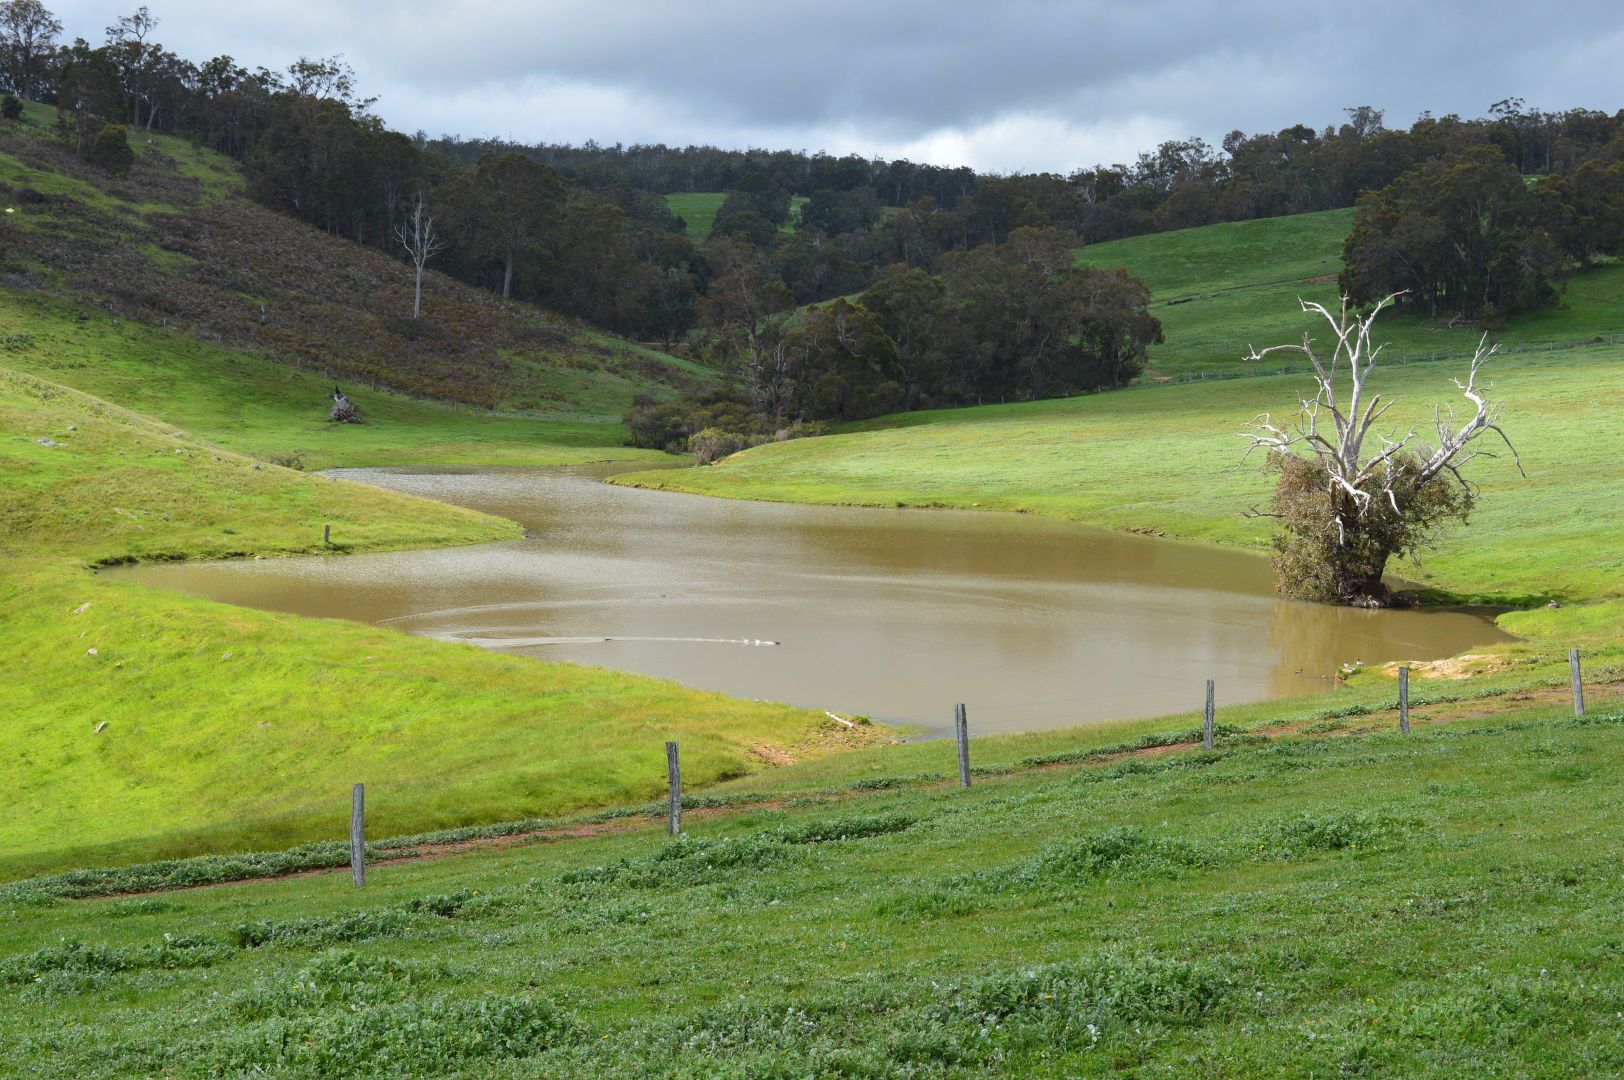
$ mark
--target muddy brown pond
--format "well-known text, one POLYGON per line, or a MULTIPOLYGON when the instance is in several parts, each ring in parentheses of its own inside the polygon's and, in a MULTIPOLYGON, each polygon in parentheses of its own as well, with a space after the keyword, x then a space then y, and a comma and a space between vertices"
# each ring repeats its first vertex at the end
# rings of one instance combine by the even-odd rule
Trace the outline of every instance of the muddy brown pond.
POLYGON ((109 574, 241 605, 319 617, 342 617, 547 660, 565 660, 666 677, 696 687, 944 729, 956 702, 967 703, 973 732, 1022 731, 1200 708, 1206 678, 1215 678, 1220 704, 1332 690, 1331 674, 1343 663, 1436 658, 1506 638, 1484 615, 1445 611, 1364 611, 1282 601, 1272 595, 1269 567, 1255 554, 1114 533, 1038 517, 983 512, 833 508, 739 502, 601 484, 614 466, 564 469, 344 469, 343 477, 503 515, 527 526, 525 540, 443 550, 130 567, 109 574))

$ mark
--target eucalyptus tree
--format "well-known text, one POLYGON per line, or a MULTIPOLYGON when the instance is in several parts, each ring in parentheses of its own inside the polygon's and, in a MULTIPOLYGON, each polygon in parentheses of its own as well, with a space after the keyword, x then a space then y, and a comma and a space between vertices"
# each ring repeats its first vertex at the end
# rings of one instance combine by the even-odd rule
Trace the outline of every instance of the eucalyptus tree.
POLYGON ((474 170, 459 178, 451 195, 467 248, 478 258, 498 263, 502 269, 502 297, 511 299, 516 270, 522 259, 548 242, 562 215, 567 192, 563 179, 551 168, 515 151, 499 155, 490 152, 481 157, 474 170))
POLYGON ((51 59, 63 25, 37 0, 5 0, 0 6, 0 70, 6 88, 24 99, 36 100, 48 86, 51 59))
POLYGON ((734 242, 718 246, 709 258, 716 273, 700 306, 700 316, 704 324, 735 345, 743 356, 745 372, 760 407, 778 415, 787 403, 787 392, 782 382, 788 372, 783 352, 775 353, 787 314, 794 306, 793 296, 782 282, 766 272, 756 252, 746 244, 734 242))

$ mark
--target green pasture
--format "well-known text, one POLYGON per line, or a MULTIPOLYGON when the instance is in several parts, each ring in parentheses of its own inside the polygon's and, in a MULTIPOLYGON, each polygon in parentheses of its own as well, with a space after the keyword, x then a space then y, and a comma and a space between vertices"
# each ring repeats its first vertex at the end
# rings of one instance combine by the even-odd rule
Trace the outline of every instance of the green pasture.
MULTIPOLYGON (((1301 357, 1277 354, 1258 364, 1244 360, 1251 347, 1299 342, 1306 331, 1324 343, 1328 330, 1321 318, 1301 313, 1298 298, 1335 306, 1343 240, 1352 225, 1353 210, 1332 211, 1220 224, 1130 238, 1084 247, 1077 256, 1082 265, 1126 267, 1151 285, 1153 314, 1163 323, 1167 343, 1152 348, 1145 381, 1203 373, 1233 374, 1307 367, 1301 357)), ((1570 281, 1559 308, 1516 316, 1493 337, 1506 349, 1533 348, 1624 334, 1624 265, 1609 264, 1578 273, 1570 281)), ((1470 354, 1483 332, 1471 324, 1450 325, 1449 312, 1434 320, 1408 313, 1386 319, 1382 331, 1394 360, 1429 358, 1444 354, 1470 354)))
POLYGON ((696 242, 704 241, 710 236, 717 213, 726 197, 726 192, 680 192, 664 195, 666 202, 670 209, 685 221, 687 237, 696 242))
POLYGON ((1624 712, 1597 710, 1580 723, 1559 706, 1531 703, 1485 718, 1429 709, 1407 738, 1369 715, 1327 720, 1294 736, 1222 735, 1216 748, 1074 759, 982 774, 968 791, 926 778, 889 777, 689 816, 686 837, 672 842, 651 825, 614 826, 573 839, 501 844, 446 858, 373 865, 362 891, 341 871, 202 889, 75 900, 73 878, 0 887, 0 1046, 10 1067, 32 1076, 196 1075, 751 1076, 1405 1075, 1603 1076, 1624 1069, 1624 1032, 1614 1018, 1624 987, 1613 914, 1624 895, 1610 852, 1624 841, 1624 712))

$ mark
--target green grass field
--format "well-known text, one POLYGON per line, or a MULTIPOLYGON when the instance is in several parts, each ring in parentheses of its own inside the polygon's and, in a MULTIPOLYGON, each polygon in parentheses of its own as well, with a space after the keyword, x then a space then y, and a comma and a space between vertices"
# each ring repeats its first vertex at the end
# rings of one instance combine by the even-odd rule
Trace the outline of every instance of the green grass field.
MULTIPOLYGON (((1341 244, 1354 219, 1352 209, 1214 225, 1132 238, 1085 247, 1078 255, 1083 265, 1125 266, 1149 283, 1154 300, 1152 311, 1163 324, 1167 343, 1152 348, 1147 380, 1197 373, 1249 372, 1257 367, 1243 360, 1249 347, 1299 341, 1306 330, 1322 336, 1323 326, 1299 312, 1298 297, 1333 305, 1337 299, 1336 277, 1341 269, 1341 244)), ((1514 317, 1497 336, 1505 348, 1540 346, 1624 332, 1624 265, 1612 264, 1578 274, 1570 281, 1561 308, 1514 317)), ((1449 327, 1446 321, 1406 316, 1387 319, 1382 331, 1396 358, 1472 351, 1482 331, 1468 326, 1449 327)), ((1288 361, 1271 359, 1261 366, 1275 371, 1288 361)))
MULTIPOLYGON (((1106 752, 989 771, 969 789, 824 765, 824 786, 690 818, 686 838, 670 842, 648 825, 609 822, 574 839, 494 844, 461 855, 372 866, 359 892, 343 871, 177 892, 71 901, 85 881, 68 878, 0 890, 0 1046, 10 1067, 30 1076, 202 1075, 715 1076, 1219 1075, 1602 1076, 1624 1069, 1624 1032, 1614 1019, 1624 987, 1614 914, 1624 895, 1611 852, 1624 840, 1624 712, 1597 710, 1583 723, 1532 701, 1489 719, 1434 704, 1408 738, 1391 731, 1391 717, 1351 711, 1283 735, 1224 735, 1216 751, 1106 752)), ((146 889, 193 872, 185 864, 157 871, 146 889)), ((919 748, 947 767, 949 747, 919 748)))
POLYGON ((668 207, 685 221, 687 238, 700 243, 709 238, 717 214, 726 196, 726 192, 681 192, 664 195, 668 207))

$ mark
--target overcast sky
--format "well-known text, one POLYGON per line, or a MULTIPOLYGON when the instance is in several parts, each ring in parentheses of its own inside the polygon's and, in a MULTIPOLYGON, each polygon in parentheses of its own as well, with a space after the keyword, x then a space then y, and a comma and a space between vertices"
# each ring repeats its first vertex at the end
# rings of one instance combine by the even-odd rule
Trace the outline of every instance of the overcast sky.
MULTIPOLYGON (((1552 4, 1373 0, 1362 4, 1247 3, 1216 0, 908 3, 764 0, 477 0, 338 2, 331 0, 151 0, 161 43, 195 62, 226 52, 245 66, 281 67, 300 55, 345 54, 385 122, 400 130, 504 137, 520 141, 699 143, 864 153, 999 171, 1057 171, 1126 160, 1166 139, 1200 135, 1215 143, 1234 127, 1252 133, 1304 122, 1321 128, 1358 103, 1384 109, 1389 126, 1407 126, 1422 110, 1478 116, 1494 101, 1516 95, 1541 108, 1624 109, 1624 2, 1573 0, 1552 4)), ((72 36, 100 41, 105 26, 132 4, 46 0, 72 36)))

